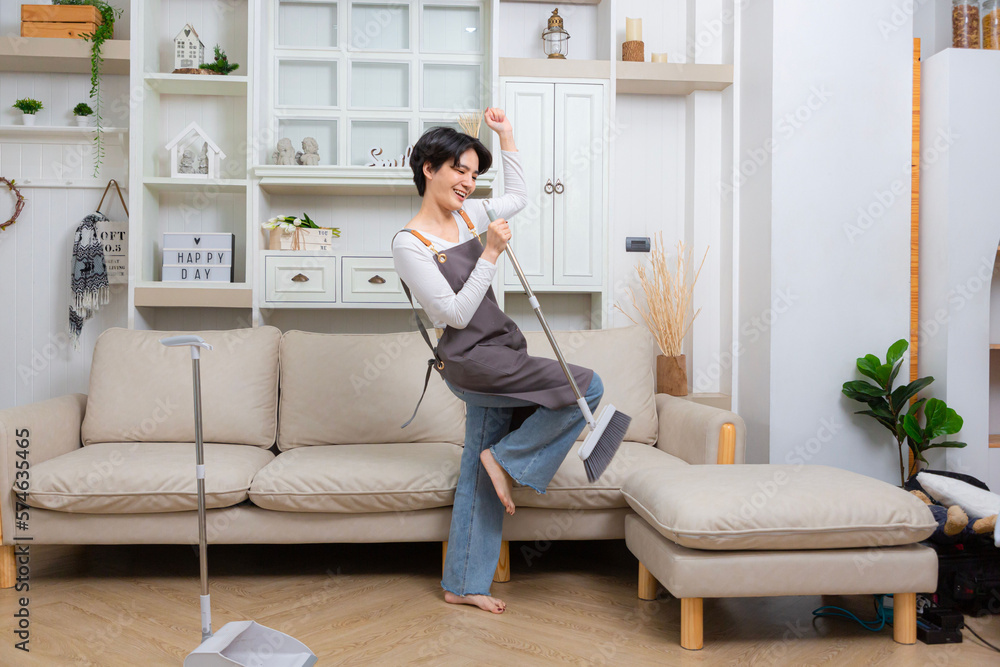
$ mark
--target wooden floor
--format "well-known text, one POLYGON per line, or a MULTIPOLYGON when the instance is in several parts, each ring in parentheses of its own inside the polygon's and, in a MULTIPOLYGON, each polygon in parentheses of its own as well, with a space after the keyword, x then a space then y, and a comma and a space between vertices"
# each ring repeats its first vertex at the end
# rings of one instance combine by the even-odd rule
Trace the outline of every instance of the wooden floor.
MULTIPOLYGON (((893 643, 891 628, 873 634, 846 620, 812 619, 811 611, 822 604, 839 604, 869 619, 872 612, 871 597, 823 597, 705 600, 705 649, 691 653, 678 647, 680 603, 662 592, 655 602, 636 599, 636 562, 622 542, 511 543, 511 582, 494 585, 493 592, 507 601, 507 613, 497 616, 473 608, 443 603, 440 587, 440 544, 218 546, 209 548, 214 628, 234 620, 252 619, 302 640, 320 657, 319 665, 481 664, 770 665, 1000 665, 999 655, 967 638, 963 645, 904 646, 893 643), (541 548, 526 562, 522 547, 541 548)), ((0 665, 32 666, 95 665, 177 665, 200 643, 197 554, 193 547, 35 547, 31 548, 30 595, 30 654, 14 649, 11 628, 19 594, 12 589, 0 590, 0 665)), ((1000 616, 968 619, 970 624, 991 643, 1000 644, 1000 616)))

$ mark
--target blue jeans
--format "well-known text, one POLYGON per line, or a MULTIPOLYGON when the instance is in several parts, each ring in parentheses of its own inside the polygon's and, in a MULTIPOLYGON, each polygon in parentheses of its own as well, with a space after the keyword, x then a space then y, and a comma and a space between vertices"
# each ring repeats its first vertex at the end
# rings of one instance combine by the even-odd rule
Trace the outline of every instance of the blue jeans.
MULTIPOLYGON (((546 408, 529 401, 502 396, 465 392, 448 383, 450 390, 467 403, 466 434, 454 504, 441 587, 457 595, 488 595, 500 554, 504 508, 480 459, 481 452, 488 447, 496 460, 517 483, 543 493, 575 442, 586 423, 576 403, 556 410, 546 408), (537 408, 518 429, 509 431, 514 407, 533 406, 537 408)), ((584 397, 593 412, 603 395, 603 383, 595 372, 584 397)))

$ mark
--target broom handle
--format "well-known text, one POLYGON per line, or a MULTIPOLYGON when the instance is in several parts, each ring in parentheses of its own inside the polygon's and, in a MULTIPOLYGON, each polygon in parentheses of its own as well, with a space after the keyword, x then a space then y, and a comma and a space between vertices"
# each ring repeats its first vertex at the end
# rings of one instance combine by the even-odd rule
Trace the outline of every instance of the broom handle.
POLYGON ((200 369, 200 356, 198 347, 192 345, 191 349, 194 381, 194 399, 197 485, 198 505, 199 540, 199 555, 201 594, 202 642, 212 636, 210 601, 208 586, 207 563, 207 544, 204 451, 202 423, 200 369))
MULTIPOLYGON (((530 303, 563 371, 567 378, 588 425, 593 429, 596 425, 594 418, 562 353, 546 321, 537 298, 534 294, 517 259, 514 254, 510 242, 505 245, 505 252, 513 267, 522 285, 530 303)), ((491 222, 498 217, 494 211, 487 206, 486 211, 491 222)))

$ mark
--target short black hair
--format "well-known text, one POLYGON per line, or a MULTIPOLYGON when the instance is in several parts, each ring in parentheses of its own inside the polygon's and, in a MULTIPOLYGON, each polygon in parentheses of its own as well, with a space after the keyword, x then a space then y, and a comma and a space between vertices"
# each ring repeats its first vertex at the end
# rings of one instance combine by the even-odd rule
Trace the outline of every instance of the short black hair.
POLYGON ((444 126, 438 126, 427 130, 413 147, 409 161, 419 196, 424 197, 426 181, 422 166, 427 162, 435 173, 444 163, 458 164, 461 155, 470 148, 475 150, 479 159, 479 175, 484 173, 492 166, 492 155, 479 139, 444 126))

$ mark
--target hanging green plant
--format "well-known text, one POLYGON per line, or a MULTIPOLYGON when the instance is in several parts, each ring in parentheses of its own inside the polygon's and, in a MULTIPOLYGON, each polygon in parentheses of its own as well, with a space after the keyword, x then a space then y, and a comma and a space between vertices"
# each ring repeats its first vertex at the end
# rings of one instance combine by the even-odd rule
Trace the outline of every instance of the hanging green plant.
POLYGON ((100 91, 100 70, 103 63, 102 46, 105 41, 112 38, 115 20, 122 16, 124 10, 110 6, 105 0, 53 0, 54 5, 89 5, 97 8, 103 21, 97 28, 93 34, 80 34, 81 38, 91 43, 91 82, 90 97, 95 103, 95 109, 94 116, 96 121, 94 178, 98 177, 104 154, 102 131, 101 102, 100 91))
POLYGON ((217 43, 214 48, 215 59, 215 63, 203 63, 199 64, 199 68, 215 72, 222 75, 227 75, 234 70, 238 69, 239 65, 235 63, 230 64, 227 56, 217 43))

